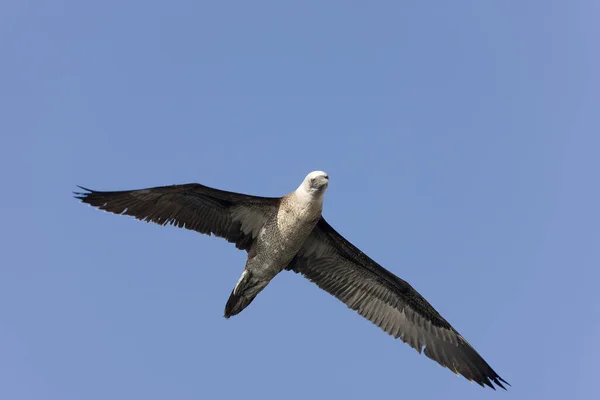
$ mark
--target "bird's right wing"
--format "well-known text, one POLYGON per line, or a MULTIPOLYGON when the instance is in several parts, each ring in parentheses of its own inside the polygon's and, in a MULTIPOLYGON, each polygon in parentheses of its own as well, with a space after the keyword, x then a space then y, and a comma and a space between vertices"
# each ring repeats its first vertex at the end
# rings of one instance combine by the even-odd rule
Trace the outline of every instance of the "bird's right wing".
POLYGON ((340 235, 322 217, 302 248, 287 268, 303 275, 307 278, 392 336, 400 339, 421 353, 423 349, 426 356, 471 381, 494 388, 494 384, 503 388, 504 381, 463 337, 407 282, 401 279, 378 264, 340 235))
POLYGON ((99 209, 114 213, 132 216, 139 220, 165 225, 169 224, 210 235, 213 234, 235 244, 237 248, 248 251, 268 217, 274 213, 278 207, 281 198, 254 196, 214 189, 200 184, 187 184, 157 187, 125 191, 97 191, 79 187, 85 192, 75 192, 76 198, 99 209))

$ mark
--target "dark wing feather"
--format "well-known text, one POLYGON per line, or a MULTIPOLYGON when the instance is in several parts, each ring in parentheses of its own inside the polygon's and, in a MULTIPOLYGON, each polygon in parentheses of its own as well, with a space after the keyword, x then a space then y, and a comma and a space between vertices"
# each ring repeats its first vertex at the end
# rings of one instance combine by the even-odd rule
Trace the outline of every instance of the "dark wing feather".
POLYGON ((409 284, 382 267, 363 253, 334 230, 322 217, 319 222, 298 254, 288 268, 304 276, 394 337, 399 338, 421 353, 423 349, 426 356, 469 380, 495 389, 493 383, 502 388, 508 383, 501 378, 463 337, 409 284))
POLYGON ((210 235, 213 234, 235 244, 239 249, 248 250, 267 218, 275 212, 279 204, 279 198, 253 196, 220 190, 197 184, 184 184, 126 191, 96 191, 80 187, 85 191, 74 195, 83 202, 112 213, 132 216, 139 220, 165 225, 169 224, 210 235))

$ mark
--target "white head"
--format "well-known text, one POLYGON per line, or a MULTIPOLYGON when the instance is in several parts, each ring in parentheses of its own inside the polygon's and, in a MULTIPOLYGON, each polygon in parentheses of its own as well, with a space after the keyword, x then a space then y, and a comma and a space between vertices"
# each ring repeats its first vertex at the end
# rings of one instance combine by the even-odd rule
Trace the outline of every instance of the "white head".
POLYGON ((327 188, 329 180, 327 173, 320 171, 314 171, 308 174, 298 189, 304 192, 313 196, 322 196, 327 188))

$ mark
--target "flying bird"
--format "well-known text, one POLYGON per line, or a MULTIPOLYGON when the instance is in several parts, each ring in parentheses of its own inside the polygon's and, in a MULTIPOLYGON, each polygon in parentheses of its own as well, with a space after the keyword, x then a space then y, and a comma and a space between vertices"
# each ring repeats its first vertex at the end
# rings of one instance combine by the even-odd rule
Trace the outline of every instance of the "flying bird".
POLYGON ((242 312, 277 274, 286 269, 302 275, 395 338, 399 338, 417 351, 469 380, 495 389, 494 384, 504 389, 507 382, 500 377, 465 339, 409 284, 381 266, 340 235, 322 216, 323 198, 329 182, 329 176, 320 170, 308 174, 296 190, 282 197, 260 197, 216 189, 196 183, 123 191, 97 191, 79 187, 85 192, 76 192, 75 197, 90 205, 109 212, 131 216, 139 220, 165 225, 169 224, 226 239, 248 253, 245 268, 230 294, 223 315, 228 318, 242 312))

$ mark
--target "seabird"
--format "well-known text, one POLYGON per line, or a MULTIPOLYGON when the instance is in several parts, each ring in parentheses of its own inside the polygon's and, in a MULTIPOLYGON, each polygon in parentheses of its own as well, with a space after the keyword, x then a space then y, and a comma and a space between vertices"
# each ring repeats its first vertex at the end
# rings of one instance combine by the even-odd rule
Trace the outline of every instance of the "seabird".
POLYGON ((139 220, 165 225, 169 224, 226 239, 248 253, 245 269, 232 291, 225 307, 224 316, 228 318, 243 311, 279 272, 289 270, 302 275, 395 338, 399 338, 419 352, 469 380, 495 389, 494 384, 504 389, 507 382, 498 375, 477 352, 410 284, 379 265, 338 233, 322 216, 323 197, 329 182, 329 176, 320 170, 308 174, 296 190, 282 197, 260 197, 221 190, 194 183, 124 191, 95 191, 79 186, 84 192, 76 192, 75 197, 90 205, 109 212, 131 216, 139 220))

